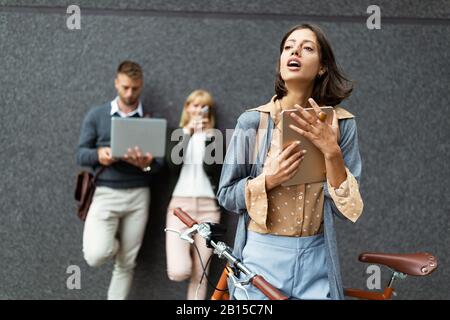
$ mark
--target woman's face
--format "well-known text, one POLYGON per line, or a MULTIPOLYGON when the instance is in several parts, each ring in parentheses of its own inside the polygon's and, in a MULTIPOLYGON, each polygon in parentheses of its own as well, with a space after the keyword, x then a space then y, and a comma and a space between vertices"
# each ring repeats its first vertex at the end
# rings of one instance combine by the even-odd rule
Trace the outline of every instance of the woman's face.
POLYGON ((194 99, 192 102, 187 105, 186 109, 187 113, 191 116, 197 116, 201 115, 201 111, 206 105, 199 99, 194 99))
POLYGON ((314 32, 309 29, 299 29, 290 34, 284 44, 283 50, 280 57, 280 74, 285 83, 290 82, 312 82, 322 70, 319 53, 319 47, 314 32))

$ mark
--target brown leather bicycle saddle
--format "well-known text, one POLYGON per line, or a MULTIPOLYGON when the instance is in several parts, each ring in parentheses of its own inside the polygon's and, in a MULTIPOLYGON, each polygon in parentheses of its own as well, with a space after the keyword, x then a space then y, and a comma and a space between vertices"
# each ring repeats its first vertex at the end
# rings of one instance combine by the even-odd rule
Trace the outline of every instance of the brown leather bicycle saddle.
POLYGON ((381 264, 408 275, 415 276, 423 276, 432 273, 437 267, 437 259, 431 254, 423 252, 411 254, 392 254, 376 253, 366 252, 359 255, 359 261, 369 263, 381 264))

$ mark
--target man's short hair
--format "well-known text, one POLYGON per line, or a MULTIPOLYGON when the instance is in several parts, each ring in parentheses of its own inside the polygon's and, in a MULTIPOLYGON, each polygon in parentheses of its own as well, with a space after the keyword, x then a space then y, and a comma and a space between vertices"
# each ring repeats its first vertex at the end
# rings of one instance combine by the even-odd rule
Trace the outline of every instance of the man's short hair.
POLYGON ((126 60, 122 62, 118 66, 117 70, 117 74, 120 74, 118 73, 124 74, 133 79, 142 79, 143 75, 141 66, 137 63, 132 61, 126 60))

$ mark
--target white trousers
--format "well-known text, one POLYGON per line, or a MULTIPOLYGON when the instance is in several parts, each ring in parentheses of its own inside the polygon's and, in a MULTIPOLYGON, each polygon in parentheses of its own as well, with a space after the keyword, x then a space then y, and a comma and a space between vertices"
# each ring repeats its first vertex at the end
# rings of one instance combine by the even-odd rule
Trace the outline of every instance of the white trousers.
POLYGON ((121 300, 126 299, 131 287, 136 260, 143 238, 148 217, 150 201, 150 188, 115 189, 99 186, 95 191, 91 205, 85 222, 83 238, 83 249, 84 257, 88 264, 94 267, 99 266, 110 258, 115 257, 115 262, 108 293, 108 300, 121 300))

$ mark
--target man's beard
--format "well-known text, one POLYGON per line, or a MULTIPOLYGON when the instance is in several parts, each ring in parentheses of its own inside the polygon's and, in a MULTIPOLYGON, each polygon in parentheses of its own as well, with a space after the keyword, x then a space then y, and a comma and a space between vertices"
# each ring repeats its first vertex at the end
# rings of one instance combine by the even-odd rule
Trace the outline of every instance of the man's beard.
POLYGON ((130 99, 121 98, 122 103, 126 105, 128 107, 130 107, 135 106, 138 100, 138 98, 128 98, 130 99))

